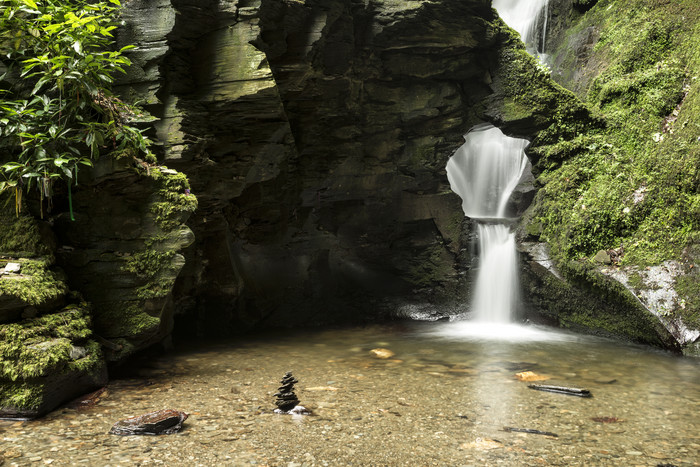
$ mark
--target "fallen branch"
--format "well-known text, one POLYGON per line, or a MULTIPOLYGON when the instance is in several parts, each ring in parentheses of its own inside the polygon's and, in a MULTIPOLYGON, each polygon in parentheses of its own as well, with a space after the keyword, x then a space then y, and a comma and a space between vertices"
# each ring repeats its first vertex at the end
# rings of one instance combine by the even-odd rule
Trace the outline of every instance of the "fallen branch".
POLYGON ((548 392, 558 393, 567 395, 571 395, 581 397, 593 397, 590 391, 586 389, 573 388, 557 386, 543 385, 531 384, 527 386, 532 389, 548 392))
POLYGON ((555 437, 559 436, 555 433, 543 431, 532 429, 521 428, 511 427, 503 427, 503 431, 510 432, 519 432, 524 433, 541 435, 555 437))

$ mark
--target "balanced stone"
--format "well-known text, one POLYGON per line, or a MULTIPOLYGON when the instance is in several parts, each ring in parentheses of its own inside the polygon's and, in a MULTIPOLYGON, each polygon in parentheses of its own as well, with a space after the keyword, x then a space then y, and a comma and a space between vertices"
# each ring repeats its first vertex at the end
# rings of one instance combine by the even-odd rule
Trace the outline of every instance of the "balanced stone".
POLYGON ((275 402, 280 412, 288 412, 296 406, 298 405, 299 401, 294 391, 294 385, 299 381, 295 378, 294 378, 291 372, 287 372, 280 382, 281 386, 278 388, 278 392, 274 394, 277 400, 275 402))

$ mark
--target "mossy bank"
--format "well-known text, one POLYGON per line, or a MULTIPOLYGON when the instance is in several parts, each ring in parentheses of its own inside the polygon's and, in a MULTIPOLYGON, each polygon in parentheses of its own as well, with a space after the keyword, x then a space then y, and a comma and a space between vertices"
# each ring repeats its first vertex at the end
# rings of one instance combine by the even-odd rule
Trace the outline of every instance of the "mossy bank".
POLYGON ((108 361, 115 361, 166 338, 172 326, 170 295, 184 260, 178 251, 192 242, 192 233, 183 224, 197 206, 197 199, 190 191, 186 177, 176 171, 157 166, 131 168, 122 161, 104 161, 74 194, 74 222, 64 210, 66 201, 56 197, 56 208, 45 221, 29 215, 27 205, 18 217, 8 202, 1 214, 4 228, 0 240, 0 416, 26 418, 36 417, 81 394, 106 384, 108 361), (109 190, 115 187, 129 191, 131 196, 117 197, 109 190))
POLYGON ((694 1, 658 2, 650 0, 601 0, 585 13, 573 10, 569 14, 573 24, 551 43, 552 76, 564 86, 575 92, 602 124, 571 135, 536 138, 530 150, 535 161, 541 188, 524 227, 528 234, 548 244, 551 255, 564 272, 591 263, 599 272, 617 279, 664 323, 687 353, 696 353, 700 326, 697 266, 700 240, 700 87, 697 77, 700 66, 700 5, 694 1), (661 310, 648 292, 658 287, 658 281, 635 281, 639 270, 664 271, 670 278, 665 286, 673 291, 661 310))

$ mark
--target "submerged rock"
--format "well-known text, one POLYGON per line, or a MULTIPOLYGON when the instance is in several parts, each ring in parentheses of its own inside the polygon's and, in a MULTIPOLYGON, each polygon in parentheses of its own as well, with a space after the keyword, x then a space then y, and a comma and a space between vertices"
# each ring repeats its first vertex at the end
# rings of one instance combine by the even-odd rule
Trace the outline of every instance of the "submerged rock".
POLYGON ((165 409, 138 416, 129 418, 116 422, 108 433, 122 436, 131 435, 156 435, 177 433, 181 430, 183 422, 188 418, 188 414, 183 412, 171 409, 165 409))
POLYGON ((370 353, 373 357, 381 359, 388 359, 394 356, 395 354, 394 352, 388 349, 382 348, 378 348, 370 350, 370 353))

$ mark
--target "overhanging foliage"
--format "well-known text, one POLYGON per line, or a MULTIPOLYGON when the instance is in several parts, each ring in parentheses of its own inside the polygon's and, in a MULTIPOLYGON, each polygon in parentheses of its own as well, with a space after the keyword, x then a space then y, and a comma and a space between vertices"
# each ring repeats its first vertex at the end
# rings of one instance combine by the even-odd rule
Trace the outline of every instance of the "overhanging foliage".
POLYGON ((104 152, 133 155, 148 153, 149 140, 136 128, 129 123, 136 109, 120 100, 110 92, 114 74, 124 72, 131 62, 123 53, 134 46, 112 50, 113 41, 112 32, 117 26, 121 6, 119 0, 100 2, 80 0, 5 0, 0 7, 0 135, 3 141, 0 145, 0 192, 14 190, 17 212, 21 210, 23 193, 37 187, 42 200, 51 198, 55 180, 67 181, 70 202, 70 185, 76 183, 80 166, 91 166, 94 159, 104 152))

